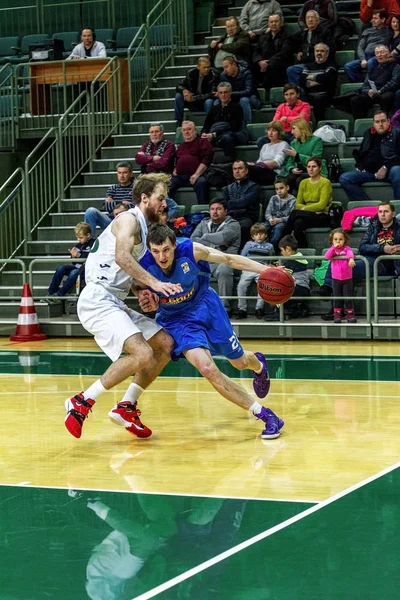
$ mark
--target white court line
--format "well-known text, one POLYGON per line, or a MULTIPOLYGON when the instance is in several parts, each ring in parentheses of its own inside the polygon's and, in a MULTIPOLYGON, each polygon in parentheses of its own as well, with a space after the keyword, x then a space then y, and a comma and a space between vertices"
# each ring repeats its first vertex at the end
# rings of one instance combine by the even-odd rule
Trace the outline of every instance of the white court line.
POLYGON ((176 577, 136 597, 131 600, 148 600, 190 578, 224 560, 251 546, 283 529, 288 527, 347 495, 379 478, 400 467, 400 462, 395 464, 331 497, 306 510, 267 530, 241 543, 176 577))
MULTIPOLYGON (((396 393, 389 395, 385 395, 372 393, 356 394, 346 394, 339 392, 336 393, 329 391, 329 395, 333 398, 339 397, 342 398, 365 398, 371 396, 379 397, 379 399, 390 399, 399 397, 396 393)), ((286 397, 295 395, 297 397, 320 397, 322 393, 298 393, 295 391, 290 392, 270 392, 267 398, 272 398, 278 396, 282 396, 286 397)), ((193 394, 197 390, 184 390, 179 388, 174 390, 168 389, 155 389, 145 390, 145 393, 180 393, 193 394)), ((30 394, 51 395, 55 395, 55 391, 42 391, 39 389, 34 391, 28 392, 30 394)), ((212 390, 201 391, 200 389, 197 393, 204 395, 217 395, 218 393, 212 390)), ((21 395, 21 391, 17 391, 15 392, 0 392, 0 396, 21 395)), ((69 390, 57 390, 57 394, 69 395, 71 392, 70 388, 69 390)), ((117 392, 122 393, 126 391, 126 388, 121 389, 113 388, 108 392, 117 392)), ((27 395, 26 390, 23 394, 27 395)), ((65 399, 60 400, 62 403, 65 399)))
POLYGON ((75 491, 113 493, 133 494, 179 497, 198 498, 232 500, 244 500, 266 502, 281 502, 300 504, 318 504, 319 501, 313 500, 307 500, 271 498, 266 498, 243 496, 229 496, 186 493, 176 493, 160 491, 149 491, 112 489, 75 487, 71 488, 66 486, 36 485, 29 482, 21 482, 16 484, 6 483, 0 483, 0 487, 20 487, 22 486, 37 489, 46 489, 63 490, 67 491, 72 488, 75 491))

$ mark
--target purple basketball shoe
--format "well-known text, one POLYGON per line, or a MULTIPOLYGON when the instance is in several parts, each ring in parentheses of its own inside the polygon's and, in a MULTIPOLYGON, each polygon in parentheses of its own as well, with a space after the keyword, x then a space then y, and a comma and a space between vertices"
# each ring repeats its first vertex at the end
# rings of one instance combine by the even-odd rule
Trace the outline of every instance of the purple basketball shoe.
POLYGON ((262 365, 262 371, 260 375, 253 371, 253 388, 256 394, 259 398, 263 398, 267 396, 269 392, 271 384, 268 371, 267 361, 264 355, 259 352, 255 352, 255 356, 258 358, 262 365))

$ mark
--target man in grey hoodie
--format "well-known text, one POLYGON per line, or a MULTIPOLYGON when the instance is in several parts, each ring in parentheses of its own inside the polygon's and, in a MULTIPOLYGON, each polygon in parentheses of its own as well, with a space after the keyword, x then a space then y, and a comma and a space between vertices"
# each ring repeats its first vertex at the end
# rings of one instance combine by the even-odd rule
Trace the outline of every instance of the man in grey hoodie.
MULTIPOLYGON (((203 219, 197 226, 191 236, 191 240, 212 248, 215 248, 222 252, 232 254, 238 254, 240 246, 241 236, 241 231, 239 222, 227 215, 227 204, 225 200, 217 198, 211 201, 209 206, 210 210, 210 218, 203 219)), ((221 297, 233 295, 234 274, 234 270, 225 264, 210 263, 211 273, 217 280, 218 284, 218 293, 221 297)), ((229 316, 231 316, 230 300, 227 298, 222 298, 224 306, 229 316)))
POLYGON ((269 16, 273 14, 278 14, 282 16, 282 11, 280 3, 276 0, 249 0, 243 7, 239 19, 242 30, 247 31, 251 39, 253 40, 267 29, 269 16))

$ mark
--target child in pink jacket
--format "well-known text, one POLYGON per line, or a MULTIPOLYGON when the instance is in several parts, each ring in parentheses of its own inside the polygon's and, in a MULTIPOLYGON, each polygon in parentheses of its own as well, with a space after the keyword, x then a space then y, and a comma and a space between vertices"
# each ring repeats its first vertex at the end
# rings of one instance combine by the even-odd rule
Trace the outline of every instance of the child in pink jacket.
POLYGON ((334 305, 334 323, 341 323, 342 319, 342 309, 345 308, 347 321, 349 323, 357 323, 354 311, 353 300, 349 299, 345 300, 341 299, 342 296, 353 296, 352 270, 355 266, 354 253, 348 245, 349 241, 349 235, 340 228, 332 230, 328 240, 332 245, 325 254, 325 258, 329 260, 338 257, 347 257, 348 260, 332 260, 331 266, 333 287, 334 305))

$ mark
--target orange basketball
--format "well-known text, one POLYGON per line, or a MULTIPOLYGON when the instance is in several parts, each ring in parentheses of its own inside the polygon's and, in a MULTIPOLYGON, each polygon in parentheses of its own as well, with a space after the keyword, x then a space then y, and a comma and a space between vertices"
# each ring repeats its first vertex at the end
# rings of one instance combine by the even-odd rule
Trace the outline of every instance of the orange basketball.
POLYGON ((275 305, 287 302, 293 294, 295 286, 295 282, 293 276, 287 271, 281 268, 271 267, 262 272, 259 277, 257 284, 258 293, 265 302, 275 305))

